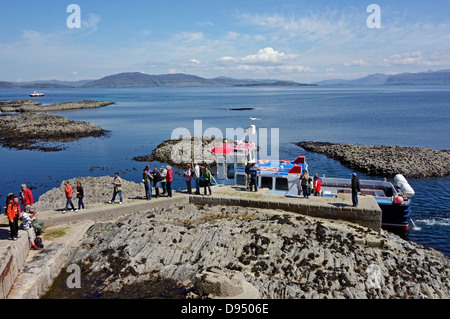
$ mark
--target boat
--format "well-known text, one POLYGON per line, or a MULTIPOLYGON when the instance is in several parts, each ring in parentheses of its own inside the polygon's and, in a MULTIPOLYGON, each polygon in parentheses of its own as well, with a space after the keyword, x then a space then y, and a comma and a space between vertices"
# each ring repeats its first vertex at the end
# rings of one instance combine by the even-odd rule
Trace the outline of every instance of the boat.
POLYGON ((44 93, 39 93, 35 91, 28 96, 33 97, 43 97, 44 95, 44 93))
MULTIPOLYGON (((215 155, 216 169, 215 179, 217 184, 230 185, 246 187, 248 176, 245 169, 248 164, 254 163, 258 170, 257 179, 258 187, 268 189, 270 194, 275 194, 289 196, 298 196, 298 187, 299 177, 303 170, 308 170, 308 165, 305 156, 299 156, 293 160, 266 160, 257 158, 257 146, 252 139, 256 132, 256 128, 253 124, 244 132, 249 141, 237 140, 233 144, 225 143, 215 147, 210 151, 215 155)), ((374 197, 382 212, 382 228, 404 231, 408 230, 409 226, 411 210, 411 199, 414 195, 414 191, 405 178, 401 174, 394 176, 394 182, 390 182, 386 178, 382 180, 360 180, 361 195, 374 197)), ((336 197, 340 193, 351 193, 351 179, 327 177, 323 175, 321 179, 321 191, 319 196, 326 197, 336 197)))

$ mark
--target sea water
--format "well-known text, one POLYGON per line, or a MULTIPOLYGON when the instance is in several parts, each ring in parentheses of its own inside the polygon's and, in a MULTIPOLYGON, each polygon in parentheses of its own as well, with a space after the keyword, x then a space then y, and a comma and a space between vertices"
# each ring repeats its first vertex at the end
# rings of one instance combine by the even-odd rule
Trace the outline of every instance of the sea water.
MULTIPOLYGON (((247 128, 250 116, 261 120, 253 122, 258 128, 267 128, 269 135, 273 127, 279 130, 279 159, 294 159, 299 155, 305 155, 309 164, 309 172, 332 177, 350 178, 352 171, 339 163, 322 155, 305 151, 292 143, 302 141, 319 141, 339 143, 428 147, 440 150, 450 148, 450 86, 376 86, 368 87, 247 87, 171 88, 75 89, 46 89, 44 97, 33 99, 44 104, 89 100, 108 100, 116 103, 105 108, 50 112, 74 120, 91 122, 111 132, 104 138, 85 138, 78 141, 63 144, 65 150, 58 152, 45 152, 0 148, 0 205, 10 191, 19 194, 20 184, 25 183, 32 188, 35 198, 55 187, 59 187, 63 180, 85 176, 112 176, 118 171, 124 179, 140 183, 142 170, 146 164, 131 160, 136 156, 149 155, 161 142, 170 139, 175 128, 185 128, 194 134, 194 121, 201 120, 203 131, 209 128, 217 128, 226 134, 226 129, 247 128), (253 110, 235 111, 230 108, 249 108, 253 110)), ((412 215, 415 227, 410 227, 409 240, 434 248, 450 257, 450 210, 448 204, 450 197, 450 177, 407 180, 417 193, 413 198, 412 215)), ((29 99, 29 90, 0 90, 0 101, 29 99)), ((175 170, 173 189, 183 188, 184 182, 181 170, 175 170)), ((360 178, 378 178, 360 174, 360 178)), ((158 168, 161 163, 150 163, 158 168)))

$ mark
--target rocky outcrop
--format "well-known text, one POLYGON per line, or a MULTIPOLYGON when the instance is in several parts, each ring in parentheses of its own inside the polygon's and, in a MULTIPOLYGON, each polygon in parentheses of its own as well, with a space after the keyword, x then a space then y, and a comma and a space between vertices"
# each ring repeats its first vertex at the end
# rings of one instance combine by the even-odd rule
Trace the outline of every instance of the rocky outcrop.
MULTIPOLYGON (((162 163, 166 163, 178 168, 185 168, 185 164, 196 162, 200 165, 204 166, 207 164, 214 165, 215 161, 214 155, 211 151, 213 148, 224 143, 226 139, 206 136, 194 137, 187 136, 189 137, 168 140, 158 145, 151 155, 141 156, 132 159, 136 161, 157 161, 162 163)), ((228 140, 229 143, 234 143, 234 140, 228 140)))
POLYGON ((189 204, 156 208, 124 217, 112 223, 97 223, 88 230, 83 241, 72 255, 70 262, 81 266, 84 281, 92 284, 90 290, 99 292, 118 291, 158 278, 178 281, 190 290, 189 298, 232 298, 238 296, 264 298, 450 298, 450 260, 437 251, 401 239, 397 236, 386 232, 377 233, 352 224, 322 220, 277 211, 227 206, 196 206, 189 204))
POLYGON ((13 101, 5 102, 0 102, 0 111, 4 113, 19 112, 33 112, 54 111, 69 110, 80 109, 97 108, 107 106, 115 103, 114 102, 106 101, 95 101, 85 100, 78 102, 67 102, 55 104, 46 105, 42 105, 36 101, 28 100, 17 100, 13 101))
POLYGON ((20 149, 36 149, 44 151, 57 151, 62 149, 62 146, 48 146, 44 143, 57 143, 73 141, 86 137, 98 137, 106 135, 108 132, 90 122, 73 121, 63 117, 42 113, 23 113, 18 115, 11 115, 0 118, 0 144, 5 147, 20 149))
POLYGON ((408 178, 418 178, 441 177, 450 176, 450 150, 437 150, 429 148, 393 146, 340 144, 335 144, 324 142, 297 142, 296 145, 308 151, 322 154, 338 161, 342 164, 350 168, 372 176, 393 177, 397 174, 401 174, 408 178))
MULTIPOLYGON (((77 181, 80 181, 83 187, 85 196, 83 201, 86 205, 108 203, 111 199, 113 191, 113 177, 106 176, 98 177, 94 177, 88 176, 69 179, 70 184, 74 191, 73 203, 76 207, 77 202, 75 190, 77 181)), ((64 180, 59 187, 52 189, 40 196, 38 201, 32 206, 39 211, 51 211, 60 210, 64 208, 66 204, 64 180)), ((130 199, 143 198, 145 194, 143 184, 141 184, 125 180, 122 177, 122 192, 124 199, 130 199)))

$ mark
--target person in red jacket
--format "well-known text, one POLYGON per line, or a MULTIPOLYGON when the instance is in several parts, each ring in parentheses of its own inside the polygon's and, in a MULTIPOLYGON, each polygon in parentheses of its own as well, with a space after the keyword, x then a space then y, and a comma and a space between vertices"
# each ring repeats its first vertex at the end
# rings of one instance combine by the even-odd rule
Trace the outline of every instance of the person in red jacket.
POLYGON ((75 209, 73 202, 72 204, 73 193, 72 186, 71 186, 69 181, 65 181, 67 182, 64 182, 65 186, 66 205, 66 206, 62 214, 66 213, 67 210, 69 205, 71 206, 73 212, 75 209))
POLYGON ((170 165, 169 165, 165 168, 167 169, 166 182, 167 185, 166 186, 168 194, 168 197, 171 198, 172 196, 172 189, 171 187, 173 179, 173 171, 170 165))
POLYGON ((23 208, 27 206, 32 206, 33 204, 33 198, 32 191, 26 187, 26 184, 22 184, 21 187, 20 196, 20 200, 23 206, 23 208))
POLYGON ((321 190, 321 182, 322 182, 320 178, 319 178, 317 173, 315 173, 314 180, 314 196, 320 196, 321 190))
POLYGON ((19 201, 17 196, 16 196, 8 203, 7 208, 7 216, 9 221, 10 231, 10 239, 13 240, 17 240, 19 236, 18 237, 18 232, 19 228, 18 225, 18 221, 20 218, 20 211, 21 213, 19 201))

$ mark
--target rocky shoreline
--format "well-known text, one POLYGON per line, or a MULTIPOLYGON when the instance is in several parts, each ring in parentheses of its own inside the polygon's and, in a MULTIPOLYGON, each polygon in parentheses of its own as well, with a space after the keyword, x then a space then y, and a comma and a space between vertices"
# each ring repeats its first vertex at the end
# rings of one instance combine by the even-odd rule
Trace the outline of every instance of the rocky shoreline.
MULTIPOLYGON (((141 162, 149 162, 156 161, 169 164, 177 168, 185 168, 187 163, 197 162, 200 166, 210 165, 213 167, 215 160, 214 154, 210 152, 213 148, 224 143, 227 139, 206 136, 194 137, 189 137, 166 140, 154 149, 151 155, 138 156, 133 158, 133 160, 141 162)), ((228 140, 229 143, 234 143, 234 140, 228 140)))
MULTIPOLYGON (((113 189, 112 183, 114 178, 113 176, 108 176, 94 177, 89 176, 73 178, 68 180, 75 191, 77 181, 80 181, 83 187, 85 196, 83 201, 86 205, 107 203, 111 200, 113 189)), ((64 191, 65 187, 63 180, 60 186, 52 189, 40 196, 38 201, 32 206, 39 211, 53 211, 62 210, 66 204, 66 200, 64 191)), ((144 198, 145 193, 143 184, 122 179, 123 183, 122 184, 124 200, 144 198)), ((77 207, 77 200, 74 192, 73 204, 77 207)))
POLYGON ((329 299, 450 298, 450 260, 439 252, 402 239, 395 235, 383 231, 379 234, 353 224, 323 220, 288 213, 281 211, 239 207, 180 204, 139 212, 110 223, 97 223, 89 229, 82 242, 71 257, 71 262, 81 266, 84 282, 92 283, 91 292, 97 291, 99 295, 110 292, 128 291, 154 279, 178 281, 188 292, 188 298, 212 298, 329 299))
POLYGON ((48 151, 60 151, 64 147, 60 145, 48 145, 48 143, 59 143, 75 141, 85 137, 103 137, 109 132, 89 122, 73 121, 66 118, 44 113, 27 113, 16 115, 5 116, 0 118, 0 145, 8 148, 48 151))
POLYGON ((13 100, 15 101, 4 102, 0 102, 0 111, 4 113, 27 112, 33 112, 56 111, 67 110, 82 109, 97 108, 107 106, 115 103, 114 102, 106 101, 97 101, 85 100, 78 102, 65 102, 56 104, 44 105, 38 102, 31 100, 13 100))
POLYGON ((303 141, 294 144, 308 151, 322 154, 328 157, 338 161, 345 166, 368 175, 387 177, 393 177, 397 174, 401 174, 408 178, 420 178, 443 177, 450 176, 450 150, 437 150, 429 148, 396 146, 383 146, 377 145, 373 146, 365 145, 341 144, 336 144, 325 142, 317 142, 303 141))
MULTIPOLYGON (((403 239, 384 230, 379 233, 352 223, 315 218, 277 210, 238 207, 183 204, 169 205, 140 211, 111 222, 96 223, 87 232, 82 241, 71 255, 69 263, 75 263, 80 266, 84 283, 90 284, 81 291, 88 293, 90 297, 102 295, 114 298, 126 297, 134 291, 140 291, 158 283, 172 283, 172 289, 179 290, 173 298, 209 298, 330 299, 449 298, 450 294, 450 260, 440 252, 403 239)), ((80 177, 70 179, 72 186, 80 179, 85 190, 85 201, 87 208, 92 204, 109 202, 112 194, 112 176, 80 177)), ((60 210, 65 206, 64 185, 41 195, 34 207, 39 211, 60 210)), ((123 180, 123 193, 126 199, 143 199, 144 191, 142 184, 123 180)), ((62 288, 55 288, 52 292, 55 299, 74 292, 72 288, 69 293, 62 288)))

